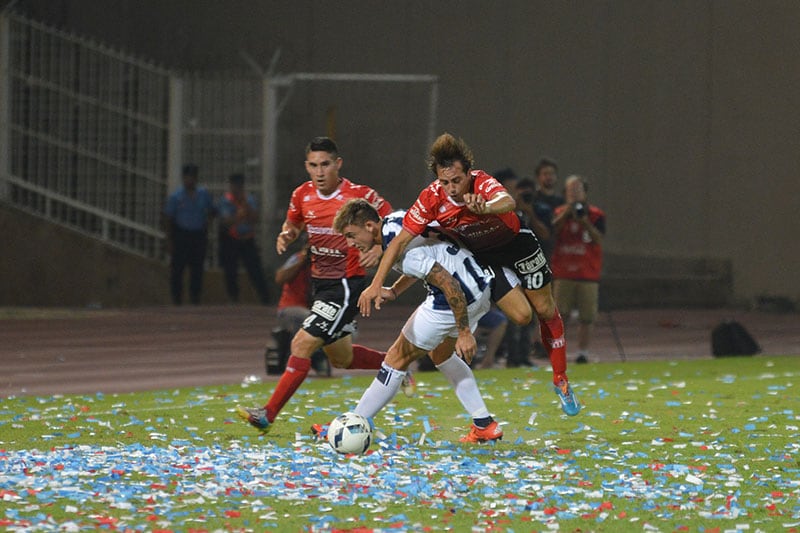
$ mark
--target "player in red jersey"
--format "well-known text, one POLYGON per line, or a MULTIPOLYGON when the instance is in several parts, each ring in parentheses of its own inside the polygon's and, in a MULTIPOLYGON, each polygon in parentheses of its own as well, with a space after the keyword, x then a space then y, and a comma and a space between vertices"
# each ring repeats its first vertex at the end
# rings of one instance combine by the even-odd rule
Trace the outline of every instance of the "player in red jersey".
POLYGON ((377 265, 382 252, 380 244, 362 253, 347 244, 346 238, 332 229, 333 220, 340 207, 351 198, 364 198, 384 217, 392 211, 391 205, 370 187, 356 184, 339 175, 343 161, 333 140, 326 137, 316 137, 307 145, 305 167, 310 179, 293 191, 282 230, 276 240, 276 250, 280 255, 305 230, 308 235, 313 293, 310 313, 291 342, 291 354, 286 367, 270 399, 263 408, 237 408, 239 416, 263 432, 268 429, 282 408, 306 378, 310 368, 312 354, 322 347, 333 367, 359 369, 380 369, 385 353, 353 344, 351 335, 356 329, 354 318, 358 312, 357 299, 365 284, 365 268, 377 265))
POLYGON ((466 244, 479 262, 490 266, 507 267, 515 271, 522 284, 523 291, 516 289, 492 294, 495 301, 511 320, 518 324, 527 324, 532 318, 532 308, 537 312, 542 338, 549 355, 553 372, 553 383, 563 411, 572 416, 580 412, 580 405, 569 383, 566 373, 566 347, 563 322, 553 298, 551 283, 552 274, 538 240, 530 229, 520 227, 520 222, 514 211, 516 203, 503 186, 491 176, 480 170, 472 170, 473 158, 471 150, 462 140, 445 133, 436 139, 430 150, 429 167, 437 179, 421 192, 403 220, 403 229, 385 250, 372 283, 363 291, 359 299, 359 306, 363 315, 368 316, 373 302, 378 310, 382 301, 381 288, 392 265, 414 236, 419 235, 427 225, 435 221, 466 244))

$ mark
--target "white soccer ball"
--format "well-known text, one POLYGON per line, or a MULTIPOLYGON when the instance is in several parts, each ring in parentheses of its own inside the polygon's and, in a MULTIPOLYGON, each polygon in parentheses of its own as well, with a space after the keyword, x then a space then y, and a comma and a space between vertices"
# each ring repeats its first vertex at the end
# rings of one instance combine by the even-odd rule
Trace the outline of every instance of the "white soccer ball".
POLYGON ((371 444, 372 436, 372 431, 370 423, 365 417, 351 412, 347 412, 337 417, 330 423, 327 434, 327 439, 331 447, 337 452, 341 454, 350 454, 361 455, 365 453, 371 444))

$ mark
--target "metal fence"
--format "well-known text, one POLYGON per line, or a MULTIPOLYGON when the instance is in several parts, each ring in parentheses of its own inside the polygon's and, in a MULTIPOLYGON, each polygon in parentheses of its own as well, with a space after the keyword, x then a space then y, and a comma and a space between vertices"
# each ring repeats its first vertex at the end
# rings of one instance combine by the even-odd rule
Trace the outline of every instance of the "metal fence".
MULTIPOLYGON (((409 177, 421 174, 416 166, 433 135, 438 91, 434 75, 317 74, 303 73, 281 76, 178 72, 10 13, 0 14, 0 201, 97 238, 135 254, 159 260, 167 259, 161 215, 167 193, 179 185, 181 164, 192 161, 200 167, 200 181, 217 197, 224 191, 227 176, 236 171, 246 174, 248 190, 258 197, 264 213, 260 234, 268 237, 282 218, 290 190, 302 180, 302 144, 311 136, 323 133, 331 124, 331 109, 349 117, 341 127, 351 142, 350 152, 360 164, 347 166, 361 176, 373 176, 372 185, 389 197, 403 191, 409 177), (365 103, 378 112, 366 119, 365 103), (390 152, 381 146, 404 147, 390 152)), ((211 239, 208 266, 216 265, 216 239, 211 239)), ((262 251, 273 249, 270 242, 262 251)))
POLYGON ((166 70, 85 40, 22 18, 7 16, 2 19, 2 42, 4 65, 2 79, 2 106, 7 116, 2 172, 2 198, 16 207, 149 257, 160 257, 163 253, 163 235, 159 228, 159 216, 166 188, 170 73, 166 70))

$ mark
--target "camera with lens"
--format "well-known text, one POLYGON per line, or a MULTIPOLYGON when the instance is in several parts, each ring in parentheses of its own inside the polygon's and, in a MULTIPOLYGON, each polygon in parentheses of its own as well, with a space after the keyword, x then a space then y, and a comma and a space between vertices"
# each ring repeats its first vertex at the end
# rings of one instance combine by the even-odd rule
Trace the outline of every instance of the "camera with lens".
POLYGON ((573 207, 575 214, 577 218, 581 218, 585 216, 586 214, 586 206, 582 203, 580 202, 576 202, 573 207))

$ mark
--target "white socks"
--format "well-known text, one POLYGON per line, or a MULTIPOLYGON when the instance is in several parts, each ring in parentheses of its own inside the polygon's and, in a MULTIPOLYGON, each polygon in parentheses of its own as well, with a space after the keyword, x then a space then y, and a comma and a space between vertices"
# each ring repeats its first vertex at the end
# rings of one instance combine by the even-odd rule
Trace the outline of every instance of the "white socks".
MULTIPOLYGON (((457 397, 465 409, 474 420, 489 417, 489 412, 478 388, 475 377, 470 367, 458 356, 452 355, 449 359, 437 367, 447 378, 454 390, 457 397)), ((391 401, 399 389, 406 372, 392 368, 384 362, 376 377, 362 395, 354 411, 355 413, 372 419, 381 409, 391 401)))
POLYGON ((448 359, 436 367, 446 376, 463 406, 473 419, 479 419, 491 416, 489 412, 478 388, 476 380, 471 368, 459 356, 453 355, 448 359))
POLYGON ((384 362, 376 377, 362 395, 354 411, 355 413, 372 419, 396 394, 406 373, 405 371, 397 370, 391 367, 384 362))

